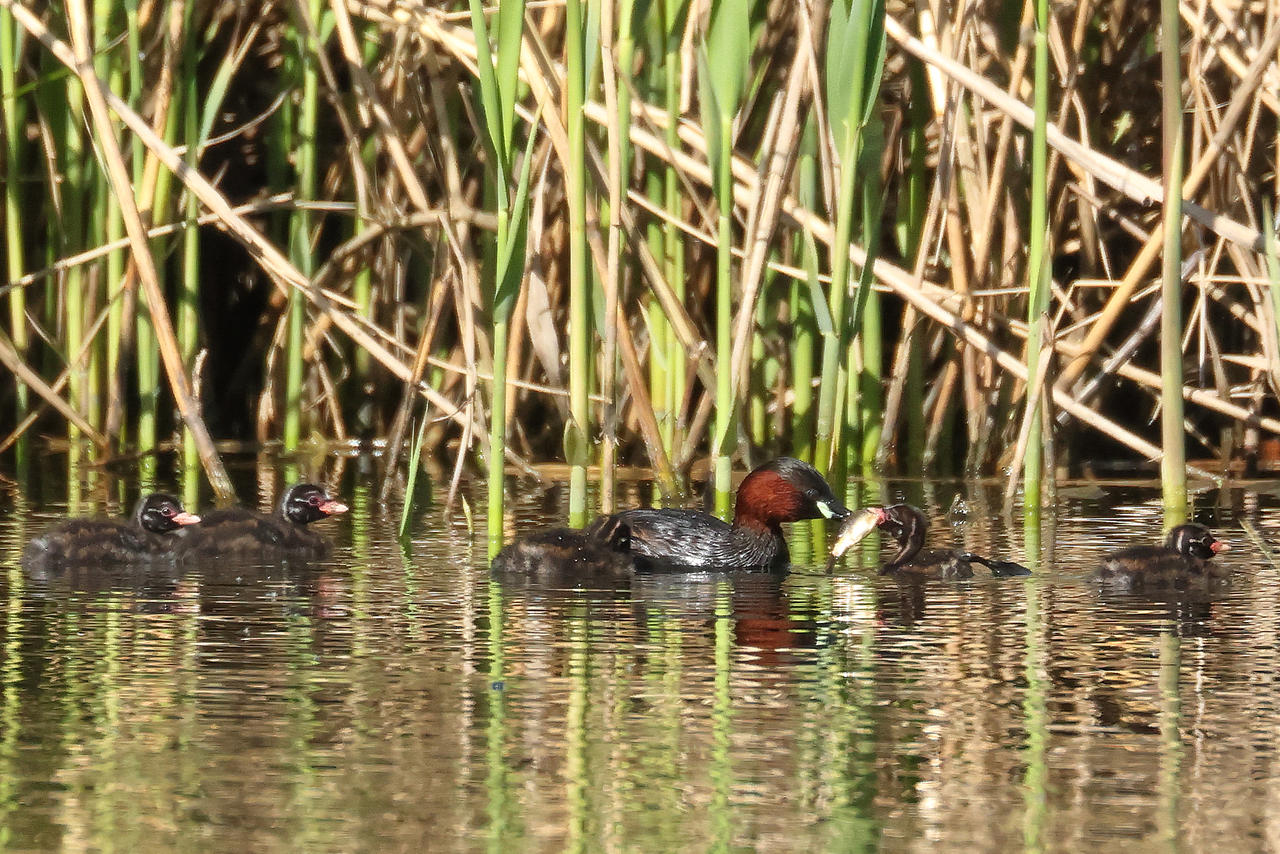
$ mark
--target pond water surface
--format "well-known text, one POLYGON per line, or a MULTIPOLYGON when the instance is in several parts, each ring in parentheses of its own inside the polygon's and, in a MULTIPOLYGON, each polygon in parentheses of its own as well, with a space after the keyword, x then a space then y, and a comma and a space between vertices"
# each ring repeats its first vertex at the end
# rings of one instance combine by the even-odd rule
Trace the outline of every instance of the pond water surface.
MULTIPOLYGON (((207 564, 175 570, 67 572, 33 578, 16 561, 24 541, 66 513, 66 506, 10 484, 0 495, 0 846, 9 850, 478 851, 816 851, 1245 850, 1280 847, 1280 572, 1238 524, 1244 518, 1272 541, 1280 539, 1280 506, 1273 483, 1198 494, 1195 513, 1233 546, 1222 558, 1237 574, 1221 593, 1161 600, 1101 592, 1088 578, 1108 549, 1159 540, 1162 520, 1157 487, 1125 486, 1068 490, 1028 551, 1020 517, 1002 517, 997 483, 876 484, 877 495, 928 507, 931 539, 1022 561, 1035 569, 1032 577, 906 586, 875 576, 875 543, 827 576, 806 524, 789 531, 795 565, 789 574, 742 573, 639 577, 618 585, 541 585, 491 578, 482 539, 427 499, 416 504, 407 541, 397 541, 398 508, 383 514, 371 496, 373 478, 349 470, 336 486, 354 512, 321 524, 336 546, 331 557, 309 566, 207 564)), ((516 483, 512 531, 563 521, 561 494, 516 483)), ((81 510, 104 510, 101 495, 81 510)), ((632 488, 622 506, 643 500, 632 488)))

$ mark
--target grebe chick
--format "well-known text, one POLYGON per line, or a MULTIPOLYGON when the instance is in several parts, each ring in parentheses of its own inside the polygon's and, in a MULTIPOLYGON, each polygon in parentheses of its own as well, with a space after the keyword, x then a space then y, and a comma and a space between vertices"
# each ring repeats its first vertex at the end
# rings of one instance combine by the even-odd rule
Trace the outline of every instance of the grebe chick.
POLYGON ((1210 562, 1213 557, 1230 546, 1219 540, 1203 525, 1190 523, 1174 527, 1168 534, 1165 544, 1160 546, 1139 545, 1126 548, 1107 555, 1097 576, 1101 580, 1131 589, 1185 586, 1190 583, 1224 580, 1229 577, 1229 569, 1210 562))
POLYGON ((241 507, 232 507, 210 511, 199 526, 191 531, 176 550, 178 557, 185 559, 204 559, 222 557, 246 558, 259 557, 304 559, 321 557, 328 550, 328 543, 322 536, 307 528, 311 523, 347 512, 347 506, 332 498, 319 486, 303 482, 294 486, 284 492, 275 514, 267 515, 241 507))
POLYGON ((201 521, 201 517, 185 511, 177 498, 166 493, 154 493, 140 498, 128 522, 112 519, 71 519, 40 536, 34 538, 25 546, 22 561, 30 567, 61 565, 118 564, 137 563, 169 558, 179 532, 201 521))

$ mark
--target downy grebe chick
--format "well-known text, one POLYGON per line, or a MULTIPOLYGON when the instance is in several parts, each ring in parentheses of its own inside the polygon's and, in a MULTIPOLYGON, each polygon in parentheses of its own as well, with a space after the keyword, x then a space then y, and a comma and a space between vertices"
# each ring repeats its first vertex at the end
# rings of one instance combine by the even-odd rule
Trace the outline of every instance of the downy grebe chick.
POLYGON ((493 573, 543 576, 570 576, 595 577, 628 575, 636 568, 630 553, 630 532, 626 525, 615 517, 601 516, 584 529, 554 528, 537 531, 523 536, 504 547, 493 560, 491 567, 493 573))
POLYGON ((1227 544, 1219 540, 1203 525, 1192 523, 1176 526, 1170 532, 1163 546, 1132 546, 1107 555, 1098 574, 1099 579, 1132 589, 1184 586, 1193 583, 1226 579, 1230 574, 1227 568, 1209 563, 1215 555, 1229 548, 1227 544))
POLYGON ((311 523, 348 511, 347 506, 330 497, 318 485, 304 483, 293 486, 283 494, 275 515, 266 515, 239 506, 210 511, 199 526, 191 531, 175 551, 179 558, 250 557, 259 556, 305 558, 321 557, 327 550, 329 544, 322 536, 308 529, 311 523))
POLYGON ((630 551, 640 565, 672 569, 780 568, 789 562, 789 554, 780 524, 819 517, 843 519, 849 512, 834 496, 828 484, 810 464, 783 456, 760 466, 746 476, 737 492, 733 525, 700 511, 672 509, 638 509, 621 512, 609 518, 624 522, 630 533, 630 551))
POLYGON ((964 579, 973 577, 972 563, 977 562, 989 568, 993 576, 1002 577, 1029 575, 1030 571, 1015 562, 991 560, 970 552, 962 552, 950 549, 923 549, 928 523, 923 513, 911 505, 899 504, 882 509, 884 519, 877 524, 898 542, 899 552, 881 567, 880 574, 897 573, 921 578, 964 579))
POLYGON ((48 532, 31 540, 24 549, 23 563, 31 567, 64 564, 128 564, 168 558, 178 537, 173 533, 201 521, 201 517, 185 511, 176 497, 161 492, 142 497, 137 503, 129 522, 110 519, 71 519, 48 532))

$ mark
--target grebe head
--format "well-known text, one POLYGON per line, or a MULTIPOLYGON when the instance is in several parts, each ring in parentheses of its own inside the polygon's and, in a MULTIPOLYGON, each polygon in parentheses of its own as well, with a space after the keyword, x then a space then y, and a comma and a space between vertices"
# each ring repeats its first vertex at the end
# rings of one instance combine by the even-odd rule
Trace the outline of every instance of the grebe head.
POLYGON ((1227 544, 1216 539, 1208 529, 1201 525, 1192 523, 1177 526, 1170 531, 1166 543, 1169 548, 1183 555, 1207 560, 1212 558, 1219 552, 1230 548, 1227 544))
POLYGON ((897 565, 910 561, 923 547, 928 522, 923 513, 911 505, 899 504, 884 508, 884 520, 878 525, 899 543, 899 552, 888 564, 897 565))
POLYGON ((195 524, 201 521, 200 516, 184 511, 177 497, 162 493, 154 493, 141 498, 134 509, 134 523, 148 532, 160 534, 170 532, 184 526, 195 524))
POLYGON ((293 486, 284 493, 280 505, 280 513, 285 519, 298 524, 308 524, 335 515, 347 512, 347 506, 329 497, 322 488, 313 484, 304 483, 293 486))
POLYGON ((751 472, 738 488, 735 512, 735 525, 772 528, 783 522, 820 518, 841 519, 849 515, 850 511, 834 496, 828 484, 813 466, 793 458, 781 457, 762 465, 751 472))

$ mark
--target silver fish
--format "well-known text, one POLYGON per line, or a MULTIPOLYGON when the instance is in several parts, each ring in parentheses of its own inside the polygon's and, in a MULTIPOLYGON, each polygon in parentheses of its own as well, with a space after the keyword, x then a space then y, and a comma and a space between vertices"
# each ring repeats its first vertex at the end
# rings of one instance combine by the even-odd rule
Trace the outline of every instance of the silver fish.
POLYGON ((886 518, 882 507, 867 507, 848 517, 842 526, 832 547, 826 569, 829 572, 843 555, 867 536, 886 518))

